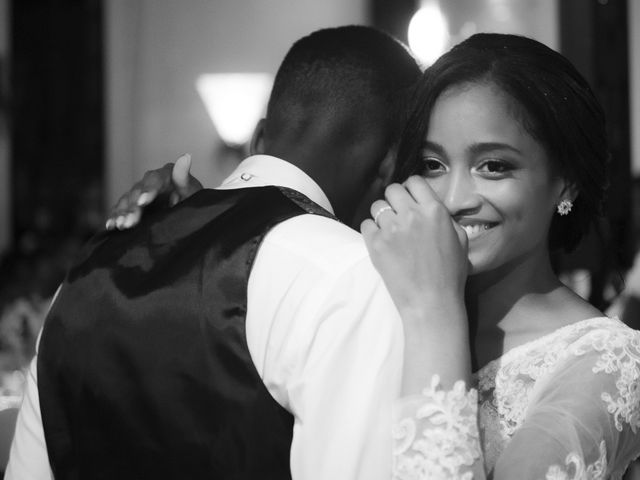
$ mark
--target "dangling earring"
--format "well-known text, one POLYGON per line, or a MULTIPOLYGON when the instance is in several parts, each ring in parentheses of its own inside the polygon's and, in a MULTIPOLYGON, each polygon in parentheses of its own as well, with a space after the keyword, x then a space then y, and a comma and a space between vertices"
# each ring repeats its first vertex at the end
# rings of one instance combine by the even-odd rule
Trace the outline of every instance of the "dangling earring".
POLYGON ((564 216, 568 215, 571 212, 573 205, 572 201, 567 199, 563 199, 557 206, 557 211, 559 215, 564 216))

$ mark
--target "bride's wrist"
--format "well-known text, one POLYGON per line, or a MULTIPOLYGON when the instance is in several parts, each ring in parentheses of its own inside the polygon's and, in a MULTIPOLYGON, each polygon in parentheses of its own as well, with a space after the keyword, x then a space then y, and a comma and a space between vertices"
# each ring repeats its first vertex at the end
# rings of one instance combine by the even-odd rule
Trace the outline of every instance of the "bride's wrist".
POLYGON ((458 294, 450 291, 442 294, 427 294, 420 296, 413 296, 411 301, 404 302, 398 309, 404 324, 409 326, 418 325, 433 325, 446 324, 450 325, 460 323, 466 327, 467 323, 466 311, 463 293, 458 294))

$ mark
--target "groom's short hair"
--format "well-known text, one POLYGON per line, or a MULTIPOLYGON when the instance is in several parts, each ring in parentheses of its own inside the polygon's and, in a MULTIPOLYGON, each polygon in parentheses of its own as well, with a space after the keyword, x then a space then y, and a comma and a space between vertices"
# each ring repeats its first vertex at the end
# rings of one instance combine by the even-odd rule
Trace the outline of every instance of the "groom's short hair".
MULTIPOLYGON (((344 26, 319 30, 295 42, 286 55, 276 75, 267 110, 267 122, 274 122, 280 128, 295 128, 297 122, 308 122, 317 119, 336 119, 357 114, 364 105, 377 105, 387 113, 392 125, 397 125, 398 129, 404 124, 409 89, 414 86, 421 73, 415 60, 404 45, 392 37, 374 28, 363 26, 344 26)), ((367 117, 361 120, 366 125, 367 117)))

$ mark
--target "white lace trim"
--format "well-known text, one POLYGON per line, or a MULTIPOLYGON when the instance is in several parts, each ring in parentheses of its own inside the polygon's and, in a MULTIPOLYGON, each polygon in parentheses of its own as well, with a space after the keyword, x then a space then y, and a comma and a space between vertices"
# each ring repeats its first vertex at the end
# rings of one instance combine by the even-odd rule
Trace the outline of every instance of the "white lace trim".
POLYGON ((394 455, 393 478, 399 480, 438 479, 469 480, 473 478, 473 473, 464 467, 470 467, 480 456, 479 432, 477 426, 477 392, 473 389, 467 392, 464 381, 457 381, 452 390, 444 391, 439 388, 439 377, 435 374, 430 387, 425 389, 413 414, 397 422, 393 429, 394 447, 394 455))
POLYGON ((538 338, 514 347, 507 351, 500 357, 490 361, 486 365, 476 372, 476 376, 484 376, 484 370, 490 370, 497 371, 501 366, 510 362, 512 358, 520 356, 526 351, 534 350, 539 347, 547 345, 553 342, 555 337, 560 337, 569 336, 574 332, 580 330, 587 330, 594 326, 600 326, 607 324, 617 326, 624 325, 619 319, 606 317, 596 317, 586 319, 566 325, 538 338))
POLYGON ((532 348, 542 343, 545 347, 544 351, 532 356, 523 355, 514 358, 509 362, 502 364, 494 361, 479 372, 478 379, 478 389, 484 398, 490 397, 489 405, 484 405, 484 409, 493 408, 499 417, 503 439, 506 440, 512 436, 522 423, 529 403, 529 398, 536 381, 554 368, 558 361, 569 355, 568 344, 565 340, 554 343, 544 343, 537 341, 547 339, 544 337, 526 345, 532 348), (490 394, 493 389, 494 394, 490 394))
POLYGON ((576 347, 576 354, 583 354, 589 351, 594 350, 602 353, 592 370, 595 373, 618 374, 616 384, 618 396, 614 398, 609 392, 603 392, 600 397, 607 405, 607 409, 614 417, 616 429, 621 432, 623 428, 622 422, 628 423, 635 435, 640 426, 640 334, 630 329, 617 329, 613 330, 598 330, 586 335, 576 347))
POLYGON ((606 446, 604 439, 599 446, 600 454, 598 460, 587 466, 582 456, 576 453, 570 453, 566 458, 564 467, 556 465, 551 466, 548 470, 544 480, 600 480, 605 479, 607 468, 606 446), (573 470, 573 474, 568 473, 573 470))

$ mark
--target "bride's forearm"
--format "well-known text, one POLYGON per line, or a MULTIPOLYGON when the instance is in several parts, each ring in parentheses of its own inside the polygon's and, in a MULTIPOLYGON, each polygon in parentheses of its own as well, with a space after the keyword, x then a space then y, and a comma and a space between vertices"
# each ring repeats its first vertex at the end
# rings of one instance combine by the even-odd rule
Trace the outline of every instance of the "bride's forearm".
POLYGON ((403 322, 405 343, 402 394, 406 396, 419 393, 430 384, 434 375, 439 375, 441 386, 446 389, 452 388, 456 381, 463 380, 468 386, 471 373, 467 316, 463 301, 454 295, 424 298, 420 305, 399 309, 403 322))

